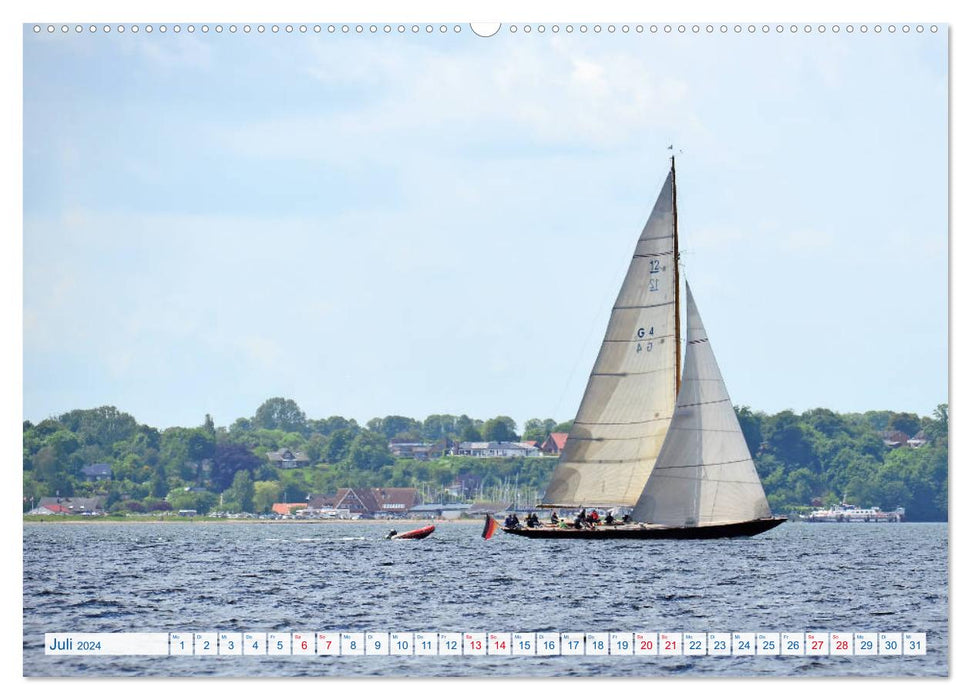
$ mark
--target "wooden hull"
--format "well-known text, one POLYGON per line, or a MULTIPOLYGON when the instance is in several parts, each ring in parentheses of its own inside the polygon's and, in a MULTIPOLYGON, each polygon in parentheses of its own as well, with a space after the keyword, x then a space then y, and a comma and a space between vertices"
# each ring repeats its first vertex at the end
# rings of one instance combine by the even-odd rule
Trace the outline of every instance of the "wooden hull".
POLYGON ((435 525, 430 525, 425 527, 402 533, 394 535, 390 538, 395 540, 402 539, 422 539, 428 537, 435 529, 435 525))
POLYGON ((740 537, 749 537, 763 533, 787 521, 785 517, 768 518, 734 523, 689 527, 678 527, 636 524, 620 525, 599 525, 594 528, 558 528, 545 525, 539 528, 501 528, 505 533, 535 539, 566 539, 599 540, 622 539, 705 539, 740 537))

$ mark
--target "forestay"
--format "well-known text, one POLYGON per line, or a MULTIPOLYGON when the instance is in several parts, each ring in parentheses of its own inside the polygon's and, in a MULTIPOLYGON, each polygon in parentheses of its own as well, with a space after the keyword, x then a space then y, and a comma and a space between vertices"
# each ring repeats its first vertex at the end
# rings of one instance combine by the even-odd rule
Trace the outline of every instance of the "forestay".
POLYGON ((676 526, 689 526, 737 522, 771 517, 765 495, 691 292, 687 285, 687 344, 681 386, 670 428, 645 489, 632 514, 633 520, 676 526))
POLYGON ((626 276, 611 313, 605 336, 564 450, 544 497, 544 504, 596 506, 633 505, 641 495, 659 453, 673 413, 676 396, 678 345, 676 333, 677 297, 677 260, 674 197, 674 173, 672 168, 639 239, 626 276))

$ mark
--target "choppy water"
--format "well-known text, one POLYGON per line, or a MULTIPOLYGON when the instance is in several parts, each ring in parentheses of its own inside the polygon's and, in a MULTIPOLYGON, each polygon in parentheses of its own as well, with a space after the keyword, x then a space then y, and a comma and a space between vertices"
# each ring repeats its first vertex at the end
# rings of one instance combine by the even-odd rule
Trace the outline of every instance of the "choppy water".
POLYGON ((786 524, 757 538, 713 541, 541 542, 497 534, 490 542, 480 539, 480 523, 442 524, 430 538, 420 541, 385 541, 385 527, 373 524, 188 524, 74 525, 30 524, 24 525, 24 675, 35 676, 643 676, 670 675, 741 676, 948 676, 948 555, 946 524, 786 524), (927 632, 927 654, 920 657, 263 657, 45 657, 44 632, 315 631, 577 632, 646 631, 684 632, 893 631, 927 632))

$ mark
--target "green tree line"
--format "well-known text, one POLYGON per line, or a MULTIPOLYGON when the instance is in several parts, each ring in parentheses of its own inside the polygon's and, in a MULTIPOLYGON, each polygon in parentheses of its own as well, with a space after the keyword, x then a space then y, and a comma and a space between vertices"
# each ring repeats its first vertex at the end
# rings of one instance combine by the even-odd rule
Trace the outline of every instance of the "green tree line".
MULTIPOLYGON (((208 414, 199 426, 158 430, 111 406, 74 411, 23 426, 23 491, 25 512, 43 496, 105 496, 109 510, 135 512, 182 509, 265 512, 277 501, 302 501, 311 493, 331 493, 342 487, 414 487, 433 498, 541 496, 556 460, 532 458, 476 458, 445 456, 426 461, 393 457, 388 442, 402 440, 437 444, 441 449, 461 441, 544 440, 550 432, 568 432, 571 424, 536 418, 525 421, 521 434, 515 421, 505 415, 483 420, 464 415, 434 414, 422 420, 396 415, 370 419, 364 426, 344 417, 308 418, 294 400, 278 397, 265 401, 250 418, 240 418, 227 427, 217 427, 208 414), (285 448, 306 454, 308 465, 297 469, 278 469, 268 460, 267 453, 285 448), (94 482, 84 479, 84 466, 107 463, 113 472, 111 480, 94 482), (447 490, 455 484, 464 485, 465 493, 447 490)), ((820 407, 800 414, 789 411, 767 414, 741 406, 736 412, 774 512, 794 512, 842 500, 887 509, 905 506, 908 520, 947 520, 948 406, 942 403, 930 417, 886 411, 840 414, 820 407), (920 447, 887 448, 881 433, 894 429, 911 436, 922 430, 928 443, 920 447)))

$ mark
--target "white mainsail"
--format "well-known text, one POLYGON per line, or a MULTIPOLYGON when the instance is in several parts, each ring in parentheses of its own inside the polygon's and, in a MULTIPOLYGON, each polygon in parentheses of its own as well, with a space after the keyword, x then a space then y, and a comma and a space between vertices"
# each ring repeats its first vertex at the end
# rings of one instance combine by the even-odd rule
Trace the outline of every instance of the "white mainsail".
POLYGON ((633 505, 641 495, 663 443, 676 401, 679 348, 678 335, 676 216, 673 165, 640 237, 626 276, 611 313, 605 336, 566 444, 542 501, 547 504, 595 506, 633 505))
POLYGON ((690 526, 737 522, 770 517, 771 513, 760 481, 691 292, 687 285, 687 342, 681 386, 670 427, 645 489, 631 515, 635 521, 677 526, 690 526))

